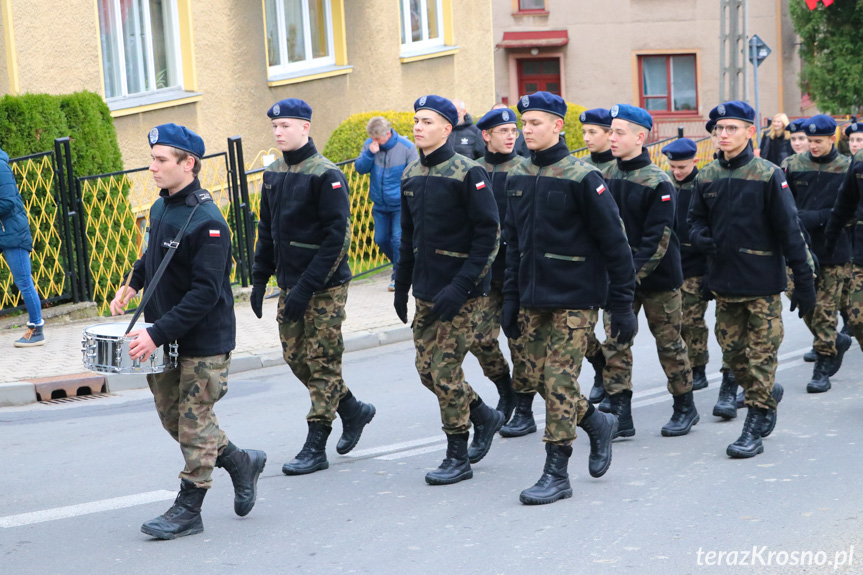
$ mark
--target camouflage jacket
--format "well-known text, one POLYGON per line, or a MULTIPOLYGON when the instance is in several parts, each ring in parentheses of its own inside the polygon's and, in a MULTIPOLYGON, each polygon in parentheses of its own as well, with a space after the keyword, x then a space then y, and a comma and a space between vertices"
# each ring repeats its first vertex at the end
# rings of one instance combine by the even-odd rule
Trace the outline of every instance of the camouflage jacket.
POLYGON ((506 181, 508 173, 524 159, 514 151, 509 154, 492 153, 487 150, 485 156, 481 162, 489 176, 498 211, 502 232, 500 246, 496 257, 493 263, 491 275, 493 283, 502 283, 504 279, 504 274, 506 262, 506 239, 503 233, 503 225, 505 221, 506 207, 506 181))
POLYGON ((347 182, 342 172, 330 161, 319 154, 311 138, 306 145, 297 150, 285 153, 264 170, 258 236, 252 273, 254 284, 265 284, 275 272, 278 286, 288 290, 301 282, 313 291, 320 291, 349 281, 351 276, 348 259, 351 235, 349 192, 347 182))
POLYGON ((599 171, 569 154, 565 142, 561 141, 551 148, 535 153, 530 161, 525 160, 512 170, 507 179, 506 190, 508 203, 505 230, 508 246, 504 293, 504 299, 518 299, 523 308, 581 309, 632 304, 635 282, 633 262, 617 207, 599 171))
POLYGON ((676 225, 675 230, 680 242, 680 252, 683 276, 684 278, 704 276, 707 269, 707 259, 703 253, 692 246, 689 237, 689 225, 687 220, 698 169, 694 168, 692 172, 682 181, 676 181, 671 173, 667 172, 670 178, 678 192, 676 214, 675 219, 676 225))
POLYGON ((839 154, 835 146, 830 153, 821 157, 812 157, 811 153, 799 154, 789 157, 785 169, 787 181, 795 200, 800 221, 810 236, 810 245, 821 265, 844 265, 851 257, 851 247, 849 233, 843 229, 834 252, 828 256, 824 246, 825 238, 824 231, 837 196, 850 164, 850 159, 839 154))
POLYGON ((754 157, 751 146, 729 161, 721 157, 699 170, 689 215, 690 235, 713 238, 718 253, 711 260, 708 289, 721 295, 734 296, 761 296, 778 294, 786 288, 786 264, 791 267, 796 282, 812 281, 812 271, 808 258, 808 251, 798 222, 796 208, 782 170, 769 161, 754 157))
POLYGON ((858 151, 852 158, 843 182, 841 186, 828 223, 824 235, 840 235, 843 228, 850 222, 855 223, 852 241, 852 261, 857 265, 863 266, 863 220, 860 216, 863 211, 863 151, 858 151))
POLYGON ((645 149, 638 157, 627 161, 619 160, 611 170, 607 179, 611 193, 617 202, 632 251, 639 291, 647 292, 667 291, 679 288, 683 282, 679 240, 674 230, 677 192, 670 179, 660 168, 651 162, 649 154, 645 149))
POLYGON ((397 291, 407 291, 412 284, 414 297, 431 302, 439 292, 454 281, 472 286, 468 294, 469 299, 488 293, 491 277, 490 270, 498 249, 500 237, 499 217, 487 173, 478 163, 454 152, 452 145, 448 142, 427 156, 420 152, 419 159, 409 164, 403 173, 401 187, 401 217, 402 233, 399 262, 396 271, 395 286, 397 291))
POLYGON ((604 152, 596 153, 591 152, 588 157, 582 158, 585 162, 596 167, 602 174, 603 178, 607 179, 611 170, 616 164, 617 162, 610 149, 604 152))

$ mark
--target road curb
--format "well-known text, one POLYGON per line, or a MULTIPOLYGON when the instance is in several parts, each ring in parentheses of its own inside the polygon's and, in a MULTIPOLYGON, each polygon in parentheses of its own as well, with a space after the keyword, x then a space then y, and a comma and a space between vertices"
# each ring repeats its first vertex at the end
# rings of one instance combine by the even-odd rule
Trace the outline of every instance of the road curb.
MULTIPOLYGON (((344 338, 345 353, 356 352, 410 340, 413 334, 410 326, 399 326, 383 329, 351 333, 344 338)), ((242 373, 270 367, 285 365, 281 351, 269 349, 257 354, 232 355, 230 374, 242 373)), ((0 407, 18 406, 36 402, 37 398, 36 386, 27 380, 5 383, 0 383, 0 407)), ((105 374, 108 392, 114 392, 148 388, 145 374, 105 374)), ((80 374, 69 374, 68 380, 80 378, 80 374)), ((55 376, 54 380, 61 383, 65 379, 61 376, 55 376)))

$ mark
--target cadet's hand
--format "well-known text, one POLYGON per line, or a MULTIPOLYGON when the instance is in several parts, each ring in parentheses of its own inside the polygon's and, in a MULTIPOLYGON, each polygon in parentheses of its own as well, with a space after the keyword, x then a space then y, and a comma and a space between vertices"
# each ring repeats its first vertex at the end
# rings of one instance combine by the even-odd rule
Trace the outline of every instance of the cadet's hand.
POLYGON ((293 322, 301 320, 308 306, 313 293, 311 289, 307 288, 303 283, 299 283, 291 289, 287 295, 283 312, 283 320, 293 322))
POLYGON ((132 360, 137 360, 144 361, 156 350, 156 346, 145 327, 141 329, 135 330, 128 333, 126 338, 135 338, 130 342, 129 355, 132 360))
POLYGON ((467 300, 469 288, 458 278, 454 278, 453 282, 442 289, 434 298, 434 305, 432 308, 432 312, 445 322, 452 321, 467 300))
POLYGON ((637 328, 637 320, 632 308, 631 303, 616 304, 611 307, 610 332, 611 337, 624 344, 631 342, 635 335, 637 328))
POLYGON ((118 290, 114 298, 109 305, 112 316, 120 315, 124 315, 125 311, 124 310, 126 306, 137 294, 137 290, 127 286, 123 286, 118 290))
POLYGON ((250 302, 252 310, 259 319, 262 318, 262 305, 266 287, 264 284, 254 284, 252 290, 250 297, 250 302))
POLYGON ((832 233, 828 230, 825 234, 825 252, 828 257, 832 256, 836 249, 839 237, 839 234, 832 233))
POLYGON ((798 308, 798 314, 801 319, 813 310, 816 304, 816 295, 814 281, 810 280, 803 282, 795 278, 794 283, 794 291, 791 300, 790 312, 798 308))
POLYGON ((690 234, 690 241, 695 248, 707 255, 712 256, 717 253, 717 248, 712 238, 705 233, 700 234, 690 234))
POLYGON ((706 273, 701 279, 699 283, 699 289, 701 300, 706 302, 714 299, 713 293, 709 290, 708 285, 709 281, 709 277, 706 273))
POLYGON ((505 298, 502 308, 501 325, 506 337, 512 340, 520 338, 522 334, 518 321, 519 305, 519 301, 511 299, 507 300, 505 298))
POLYGON ((380 147, 378 143, 374 141, 372 141, 369 146, 369 151, 373 154, 377 154, 379 151, 380 147))
POLYGON ((399 319, 406 324, 408 323, 408 310, 407 312, 408 295, 408 291, 400 291, 396 290, 394 294, 394 308, 399 319))

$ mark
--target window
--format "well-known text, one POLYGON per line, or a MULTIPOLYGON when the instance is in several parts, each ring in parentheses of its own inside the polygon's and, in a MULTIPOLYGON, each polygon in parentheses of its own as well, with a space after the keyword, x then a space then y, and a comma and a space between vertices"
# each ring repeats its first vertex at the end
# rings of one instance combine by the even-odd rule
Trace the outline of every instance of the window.
POLYGON ((270 77, 308 69, 329 66, 334 66, 336 62, 334 46, 331 4, 331 0, 265 0, 268 68, 270 77))
POLYGON ((176 0, 98 0, 105 93, 108 100, 172 89, 182 89, 182 63, 180 50, 178 17, 176 0))
POLYGON ((401 34, 402 52, 411 52, 444 45, 443 14, 443 0, 399 0, 401 23, 401 34))
POLYGON ((545 0, 518 0, 518 12, 524 12, 539 11, 546 12, 546 4, 545 0))
POLYGON ((661 55, 639 56, 638 60, 640 84, 640 102, 642 107, 651 112, 680 113, 689 113, 696 114, 698 110, 697 87, 696 58, 695 54, 681 54, 679 55, 661 55))
POLYGON ((560 96, 561 81, 560 76, 560 59, 554 58, 552 59, 518 59, 518 87, 520 95, 528 95, 538 91, 546 91, 560 96))

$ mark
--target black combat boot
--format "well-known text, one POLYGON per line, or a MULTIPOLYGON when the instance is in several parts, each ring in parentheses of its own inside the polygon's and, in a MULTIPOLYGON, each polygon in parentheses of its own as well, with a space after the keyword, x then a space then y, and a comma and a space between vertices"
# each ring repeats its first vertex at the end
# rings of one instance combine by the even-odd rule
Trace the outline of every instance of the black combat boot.
POLYGON ((612 440, 617 432, 618 426, 618 419, 612 415, 600 412, 591 406, 579 425, 587 434, 590 441, 589 472, 592 477, 602 477, 610 467, 612 456, 612 440))
POLYGON ((599 411, 607 413, 612 413, 613 410, 611 397, 608 393, 604 393, 603 397, 597 407, 599 411))
POLYGON ((483 403, 481 399, 477 398, 470 406, 470 420, 474 428, 474 432, 468 453, 469 459, 471 463, 477 463, 486 455, 490 448, 495 434, 500 430, 504 423, 504 415, 498 411, 491 408, 487 405, 483 403))
POLYGON ((546 443, 546 450, 547 456, 542 476, 535 485, 521 492, 519 499, 523 504, 532 505, 549 504, 561 499, 570 498, 573 493, 569 480, 567 469, 568 462, 572 452, 572 447, 546 443))
POLYGON ((266 464, 267 457, 265 452, 258 450, 243 450, 238 448, 230 442, 216 459, 215 466, 226 470, 230 475, 234 489, 234 509, 236 514, 241 517, 247 515, 255 505, 257 481, 266 464))
POLYGON ((692 390, 695 391, 703 389, 708 387, 708 383, 705 371, 706 366, 698 366, 692 368, 692 375, 693 379, 692 390))
POLYGON ((840 369, 844 355, 850 347, 852 342, 851 337, 841 333, 838 333, 836 342, 837 354, 832 356, 828 356, 828 360, 825 366, 828 376, 834 376, 840 369))
POLYGON ((308 426, 308 433, 306 441, 302 449, 292 461, 283 465, 282 470, 285 475, 302 475, 325 469, 329 466, 326 454, 326 443, 332 429, 329 425, 319 422, 309 421, 308 426))
POLYGON ((807 385, 805 390, 809 393, 822 393, 831 390, 831 383, 829 378, 827 366, 830 360, 830 356, 818 355, 817 360, 814 367, 811 381, 807 385))
POLYGON ((736 458, 750 458, 764 452, 763 445, 761 439, 768 410, 763 408, 750 406, 744 424, 741 436, 733 443, 728 446, 726 452, 729 457, 736 458))
POLYGON ((603 371, 606 361, 602 351, 600 353, 587 357, 595 372, 593 386, 589 395, 589 401, 594 404, 601 402, 605 398, 605 393, 603 385, 603 371))
POLYGON ((516 406, 516 399, 512 384, 511 374, 507 373, 493 381, 499 394, 499 400, 496 409, 504 415, 504 422, 509 421, 516 406))
POLYGON ((722 371, 722 379, 717 402, 713 409, 713 415, 728 420, 736 418, 738 406, 736 397, 738 384, 731 371, 727 369, 722 371))
POLYGON ((608 396, 611 402, 611 414, 615 416, 618 420, 618 429, 613 438, 622 437, 631 437, 635 435, 635 430, 631 412, 631 406, 632 390, 626 390, 617 394, 608 396))
POLYGON ((428 473, 425 478, 426 482, 431 485, 448 485, 472 478, 473 474, 468 457, 468 433, 447 435, 447 449, 445 458, 437 469, 428 473))
POLYGON ((745 405, 745 390, 740 389, 742 390, 737 394, 735 403, 737 408, 738 409, 742 409, 745 405))
POLYGON ((667 437, 687 435, 693 426, 699 422, 700 418, 693 400, 693 393, 691 391, 673 397, 673 413, 668 423, 661 428, 661 435, 667 437))
POLYGON ((804 354, 803 358, 805 362, 814 363, 817 359, 817 354, 813 346, 809 351, 804 354))
POLYGON ((357 444, 361 436, 363 429, 375 417, 376 409, 372 404, 358 401, 349 390, 346 395, 341 399, 337 408, 337 412, 342 421, 343 431, 337 443, 336 452, 342 455, 349 453, 357 444))
POLYGON ((771 395, 777 405, 776 408, 768 410, 765 418, 764 427, 761 433, 761 437, 764 438, 771 434, 775 427, 777 419, 777 411, 779 402, 781 401, 784 394, 784 389, 780 383, 774 383, 773 389, 771 395))
POLYGON ((532 405, 535 394, 534 392, 526 393, 520 393, 516 392, 515 397, 516 407, 512 419, 499 430, 502 437, 520 437, 537 431, 536 423, 533 416, 532 405))
POLYGON ((162 515, 147 522, 142 525, 141 531, 146 534, 159 539, 168 540, 184 536, 197 534, 204 531, 200 512, 202 503, 208 489, 196 487, 191 481, 183 479, 181 483, 181 488, 172 507, 162 515))

